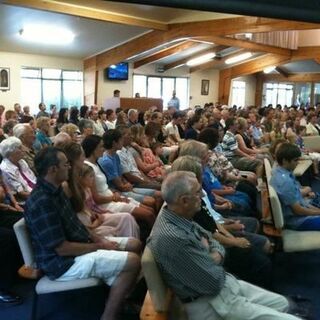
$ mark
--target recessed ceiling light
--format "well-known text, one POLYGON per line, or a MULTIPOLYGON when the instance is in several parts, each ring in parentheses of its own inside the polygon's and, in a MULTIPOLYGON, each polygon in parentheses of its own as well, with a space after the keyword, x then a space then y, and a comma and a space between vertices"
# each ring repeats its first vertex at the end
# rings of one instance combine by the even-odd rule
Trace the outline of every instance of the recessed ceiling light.
POLYGON ((270 67, 266 67, 263 71, 266 75, 267 74, 273 71, 274 69, 275 71, 276 66, 268 66, 270 67))
POLYGON ((186 64, 189 66, 193 66, 197 65, 202 64, 209 61, 210 60, 215 57, 216 54, 213 52, 211 53, 205 54, 196 58, 188 60, 186 64))
POLYGON ((231 64, 245 60, 251 57, 252 55, 251 51, 246 53, 240 54, 231 58, 228 59, 224 62, 227 64, 231 64))
POLYGON ((53 26, 45 25, 28 25, 20 29, 19 34, 23 40, 31 42, 39 43, 47 45, 66 45, 71 43, 74 39, 75 35, 69 30, 65 28, 53 26))

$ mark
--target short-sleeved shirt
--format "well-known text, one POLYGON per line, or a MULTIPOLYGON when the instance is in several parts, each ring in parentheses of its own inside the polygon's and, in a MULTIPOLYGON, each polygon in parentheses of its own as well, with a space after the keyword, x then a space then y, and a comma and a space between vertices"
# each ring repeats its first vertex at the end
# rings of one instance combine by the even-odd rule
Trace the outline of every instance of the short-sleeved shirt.
POLYGON ((185 132, 185 136, 183 137, 187 140, 190 139, 197 140, 198 136, 198 132, 194 129, 192 128, 187 129, 185 132))
POLYGON ((173 99, 173 97, 169 100, 168 105, 168 107, 173 107, 177 110, 181 109, 180 108, 180 102, 179 98, 175 97, 173 99))
POLYGON ((259 128, 254 125, 251 126, 251 127, 253 139, 256 141, 260 141, 260 140, 263 136, 263 134, 261 128, 259 128))
POLYGON ((301 225, 304 221, 308 219, 308 216, 299 216, 295 214, 292 210, 291 206, 297 203, 304 207, 308 207, 308 203, 304 199, 301 193, 300 189, 300 185, 294 176, 293 173, 279 166, 272 169, 272 176, 270 182, 274 188, 278 195, 279 199, 281 203, 283 213, 286 226, 292 229, 295 229, 301 225))
POLYGON ((24 213, 27 225, 30 231, 31 238, 35 252, 35 257, 37 265, 51 280, 59 277, 67 271, 74 263, 74 257, 68 256, 62 256, 58 255, 55 249, 65 241, 86 243, 91 242, 90 235, 84 226, 79 220, 71 205, 69 200, 64 193, 61 187, 58 188, 44 180, 39 178, 36 186, 26 202, 24 213))
POLYGON ((228 159, 232 158, 235 154, 234 155, 234 151, 238 149, 238 144, 234 134, 232 132, 228 131, 225 134, 221 143, 221 146, 224 154, 228 159))
POLYGON ((117 151, 117 155, 119 156, 120 160, 121 167, 122 173, 130 173, 142 179, 143 179, 143 176, 138 168, 135 160, 134 155, 139 156, 134 148, 127 148, 123 147, 122 149, 117 151))
MULTIPOLYGON (((223 186, 217 177, 215 177, 211 170, 208 166, 206 166, 203 171, 202 180, 202 185, 207 194, 212 194, 212 189, 220 190, 224 187, 223 186)), ((240 191, 236 191, 232 194, 230 194, 224 195, 224 198, 229 200, 239 206, 238 208, 240 211, 240 207, 243 209, 250 209, 251 203, 249 196, 245 193, 240 191)))
POLYGON ((165 127, 165 129, 167 136, 171 135, 175 136, 178 141, 181 140, 181 139, 177 125, 175 125, 171 122, 169 122, 165 127))
POLYGON ((108 154, 109 153, 104 153, 103 157, 101 157, 98 161, 100 167, 106 176, 107 178, 108 183, 114 187, 113 183, 112 182, 114 179, 122 176, 122 171, 119 157, 116 153, 112 155, 108 154))
POLYGON ((28 148, 28 147, 24 145, 23 144, 21 148, 24 153, 24 159, 27 163, 30 169, 34 172, 35 172, 34 163, 34 159, 36 154, 34 149, 32 148, 28 148))
POLYGON ((5 182, 15 194, 22 192, 32 192, 32 187, 28 183, 29 180, 33 185, 36 184, 36 178, 34 174, 25 161, 25 160, 21 159, 18 166, 12 163, 9 159, 5 158, 1 163, 0 166, 3 176, 5 182))
POLYGON ((219 293, 223 286, 225 279, 225 272, 222 266, 215 263, 209 253, 216 250, 224 257, 225 250, 217 241, 212 238, 212 232, 208 232, 196 223, 179 216, 164 206, 159 214, 153 228, 152 233, 148 241, 148 246, 151 250, 165 282, 175 293, 181 299, 191 297, 195 298, 206 295, 215 296, 219 293), (210 247, 205 247, 202 243, 201 238, 206 238, 210 247))
POLYGON ((52 144, 52 143, 51 139, 42 132, 40 131, 39 130, 36 134, 36 139, 34 143, 34 148, 38 151, 44 146, 51 146, 52 144))

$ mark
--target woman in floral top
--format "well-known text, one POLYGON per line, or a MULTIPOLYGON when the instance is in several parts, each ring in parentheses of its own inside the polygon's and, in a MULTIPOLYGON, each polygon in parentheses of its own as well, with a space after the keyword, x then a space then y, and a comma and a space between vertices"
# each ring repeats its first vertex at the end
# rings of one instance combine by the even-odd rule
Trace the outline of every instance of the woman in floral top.
POLYGON ((207 128, 202 130, 198 138, 199 141, 207 144, 211 153, 209 158, 208 165, 212 171, 215 176, 220 180, 224 182, 229 182, 234 183, 238 182, 242 180, 247 180, 256 185, 257 179, 255 173, 251 172, 244 171, 240 171, 233 167, 232 163, 225 157, 221 150, 219 143, 219 134, 217 130, 213 128, 207 128))

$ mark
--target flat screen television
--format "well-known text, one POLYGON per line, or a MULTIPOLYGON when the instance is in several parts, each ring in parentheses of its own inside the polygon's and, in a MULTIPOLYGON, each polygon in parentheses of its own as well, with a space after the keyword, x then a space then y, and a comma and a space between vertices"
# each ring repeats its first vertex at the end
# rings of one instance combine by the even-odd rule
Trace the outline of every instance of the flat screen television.
POLYGON ((115 65, 112 65, 105 70, 105 75, 106 79, 111 80, 128 80, 128 63, 124 62, 123 63, 119 63, 115 65))

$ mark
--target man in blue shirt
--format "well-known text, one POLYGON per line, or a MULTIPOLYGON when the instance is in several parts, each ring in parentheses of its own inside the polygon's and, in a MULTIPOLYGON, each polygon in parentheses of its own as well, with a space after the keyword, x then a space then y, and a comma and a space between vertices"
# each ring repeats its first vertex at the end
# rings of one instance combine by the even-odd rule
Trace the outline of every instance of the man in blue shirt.
POLYGON ((173 107, 178 111, 180 108, 180 102, 179 98, 176 97, 176 91, 173 91, 172 96, 173 97, 169 100, 168 105, 168 107, 173 107))
MULTIPOLYGON (((320 209, 308 203, 300 190, 301 186, 294 176, 293 171, 297 165, 301 152, 298 146, 288 143, 283 143, 276 152, 276 159, 279 165, 272 170, 272 176, 270 182, 274 188, 278 195, 282 206, 286 227, 296 230, 320 230, 320 209)), ((315 196, 313 192, 310 192, 306 195, 310 198, 315 196)))

